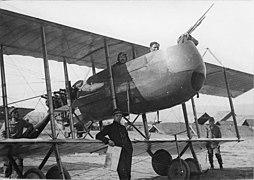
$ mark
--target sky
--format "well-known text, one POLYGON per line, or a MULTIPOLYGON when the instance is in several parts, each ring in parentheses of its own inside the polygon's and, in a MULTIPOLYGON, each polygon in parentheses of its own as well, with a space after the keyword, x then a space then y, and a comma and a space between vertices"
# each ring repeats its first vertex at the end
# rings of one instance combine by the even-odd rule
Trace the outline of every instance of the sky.
MULTIPOLYGON (((254 15, 253 11, 254 5, 254 1, 52 1, 0 1, 0 8, 9 10, 47 20, 88 31, 143 45, 148 46, 151 41, 157 41, 161 44, 161 48, 166 48, 176 44, 177 38, 191 27, 214 2, 214 5, 202 23, 192 34, 199 42, 198 48, 201 56, 208 47, 222 63, 226 67, 254 74, 254 24, 253 20, 254 15)), ((43 68, 42 61, 29 57, 9 56, 5 56, 6 68, 8 99, 9 103, 18 100, 35 96, 46 93, 45 88, 43 68)), ((62 63, 50 62, 52 86, 53 91, 64 87, 64 79, 62 63)), ((68 67, 70 79, 73 83, 80 79, 85 79, 92 73, 89 68, 72 65, 68 67)), ((254 104, 253 89, 251 91, 233 100, 237 104, 254 104)), ((204 104, 228 104, 228 100, 207 96, 200 102, 204 104)), ((34 101, 18 103, 18 106, 35 106, 39 109, 43 109, 37 97, 34 101)), ((219 65, 218 63, 208 52, 204 57, 204 61, 219 65)))

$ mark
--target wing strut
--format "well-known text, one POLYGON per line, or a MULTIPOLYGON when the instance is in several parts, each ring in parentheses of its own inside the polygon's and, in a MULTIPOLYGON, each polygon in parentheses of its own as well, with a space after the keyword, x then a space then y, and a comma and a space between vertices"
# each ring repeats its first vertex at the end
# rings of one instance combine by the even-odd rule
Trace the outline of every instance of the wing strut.
MULTIPOLYGON (((93 75, 97 74, 96 73, 96 70, 94 62, 92 55, 91 57, 92 71, 93 75)), ((99 121, 99 126, 100 132, 103 128, 103 124, 102 121, 99 121)), ((91 137, 90 133, 89 134, 91 137)))
POLYGON ((235 114, 233 103, 230 91, 229 86, 227 79, 226 70, 224 66, 223 69, 224 75, 226 87, 229 101, 231 110, 234 123, 236 134, 236 135, 238 139, 239 140, 240 140, 240 136, 237 125, 235 114))
POLYGON ((150 137, 149 136, 148 127, 146 114, 144 113, 143 112, 142 117, 143 123, 145 135, 146 136, 146 140, 149 140, 150 137))
POLYGON ((67 67, 67 63, 65 58, 62 59, 64 59, 63 64, 64 69, 65 81, 66 91, 67 99, 67 103, 69 110, 70 126, 71 134, 73 140, 75 136, 74 131, 73 116, 71 104, 70 88, 68 73, 67 67))
POLYGON ((3 46, 1 43, 0 61, 1 75, 2 91, 3 104, 4 108, 5 120, 5 130, 7 138, 11 137, 10 136, 9 128, 8 117, 8 110, 7 95, 7 91, 5 75, 4 62, 3 50, 3 46))
MULTIPOLYGON (((54 115, 53 105, 52 94, 50 79, 49 67, 47 53, 46 42, 45 31, 43 25, 41 25, 41 38, 42 42, 43 58, 45 75, 46 83, 47 94, 49 103, 49 109, 51 124, 51 128, 53 140, 57 139, 56 138, 55 126, 54 115)), ((60 154, 59 156, 58 145, 56 144, 51 145, 53 146, 58 167, 60 173, 60 177, 63 179, 65 179, 63 171, 63 167, 61 161, 60 154)))
POLYGON ((240 140, 240 136, 237 125, 235 114, 233 103, 232 98, 232 94, 231 96, 229 84, 227 78, 226 72, 226 68, 224 66, 220 61, 213 53, 208 47, 207 49, 209 52, 215 59, 216 60, 222 65, 224 75, 225 83, 227 91, 227 93, 228 97, 231 110, 232 115, 235 128, 237 138, 239 139, 237 140, 240 140))
POLYGON ((193 97, 191 99, 193 111, 195 122, 197 133, 199 139, 200 137, 200 133, 198 124, 198 120, 196 110, 195 103, 193 97))
MULTIPOLYGON (((182 106, 184 118, 186 127, 187 133, 188 138, 191 139, 191 137, 189 125, 187 111, 185 102, 184 104, 183 102, 182 106)), ((192 154, 194 159, 198 162, 199 162, 197 158, 197 157, 192 145, 192 142, 190 142, 188 143, 192 154)), ((201 169, 199 166, 199 171, 201 171, 201 169)))
POLYGON ((113 109, 116 109, 117 108, 116 97, 114 86, 112 71, 109 57, 109 53, 107 41, 106 37, 105 36, 104 41, 105 54, 107 65, 107 66, 109 73, 110 79, 110 83, 111 93, 113 101, 113 109))

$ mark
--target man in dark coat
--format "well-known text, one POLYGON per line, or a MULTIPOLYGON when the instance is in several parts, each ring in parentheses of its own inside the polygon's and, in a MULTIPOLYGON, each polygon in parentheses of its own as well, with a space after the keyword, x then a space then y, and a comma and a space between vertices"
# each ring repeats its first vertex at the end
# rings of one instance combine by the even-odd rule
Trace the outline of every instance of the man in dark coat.
MULTIPOLYGON (((220 152, 220 147, 218 142, 209 142, 207 145, 208 154, 209 160, 211 167, 211 169, 214 169, 213 158, 213 154, 214 152, 217 159, 220 166, 220 169, 223 169, 223 164, 220 152)), ((221 133, 220 129, 215 123, 215 121, 213 117, 210 117, 209 120, 209 126, 207 130, 207 137, 210 138, 221 138, 221 133)))
POLYGON ((125 127, 120 123, 123 115, 121 111, 117 109, 113 111, 113 116, 114 120, 112 124, 105 126, 103 130, 99 132, 96 136, 96 139, 98 139, 107 144, 111 146, 117 146, 122 147, 122 148, 118 165, 117 171, 120 179, 123 180, 127 180, 131 179, 131 171, 132 155, 133 149, 132 144, 128 135, 128 133, 125 127))

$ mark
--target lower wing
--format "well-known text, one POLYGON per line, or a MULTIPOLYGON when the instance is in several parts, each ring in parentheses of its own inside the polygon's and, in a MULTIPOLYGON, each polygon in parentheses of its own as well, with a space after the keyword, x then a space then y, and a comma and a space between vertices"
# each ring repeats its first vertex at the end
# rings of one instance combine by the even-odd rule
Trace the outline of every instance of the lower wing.
MULTIPOLYGON (((60 155, 64 155, 78 153, 95 153, 93 152, 101 153, 105 153, 108 146, 97 140, 77 139, 58 139, 54 140, 50 139, 42 139, 38 138, 36 139, 8 139, 0 140, 0 159, 5 159, 8 155, 12 156, 18 154, 24 157, 32 157, 45 156, 53 144, 57 144, 59 149, 60 155)), ((174 138, 170 139, 156 139, 144 140, 138 139, 132 140, 134 151, 133 156, 146 155, 147 145, 151 145, 152 152, 155 152, 156 150, 163 149, 167 150, 171 154, 177 154, 176 140, 174 138)), ((196 152, 199 151, 204 150, 207 142, 217 142, 221 143, 230 142, 236 142, 243 141, 236 138, 222 138, 210 139, 206 138, 192 139, 183 138, 185 139, 178 139, 177 144, 180 152, 182 151, 187 144, 191 142, 196 152)))

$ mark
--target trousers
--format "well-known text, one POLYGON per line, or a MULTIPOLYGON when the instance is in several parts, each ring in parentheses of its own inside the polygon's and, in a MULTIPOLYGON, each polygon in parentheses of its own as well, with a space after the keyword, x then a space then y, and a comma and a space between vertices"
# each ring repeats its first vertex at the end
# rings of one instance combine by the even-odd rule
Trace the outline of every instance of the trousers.
POLYGON ((128 153, 125 149, 122 149, 119 161, 117 170, 118 174, 120 180, 130 180, 131 178, 131 170, 132 158, 132 154, 128 153))
POLYGON ((209 160, 210 164, 213 165, 213 155, 215 152, 215 155, 218 161, 219 165, 222 165, 223 164, 222 159, 220 152, 220 146, 216 146, 216 147, 211 148, 213 147, 207 147, 209 160))

